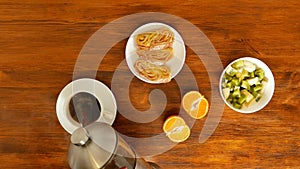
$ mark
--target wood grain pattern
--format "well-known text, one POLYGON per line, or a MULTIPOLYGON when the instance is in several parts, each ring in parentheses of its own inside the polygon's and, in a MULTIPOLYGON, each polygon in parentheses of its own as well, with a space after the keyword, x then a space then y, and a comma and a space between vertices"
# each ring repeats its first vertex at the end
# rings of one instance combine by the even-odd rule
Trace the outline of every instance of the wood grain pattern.
MULTIPOLYGON (((204 168, 299 168, 300 164, 300 95, 299 91, 300 83, 300 63, 299 59, 300 51, 300 2, 291 0, 283 1, 250 1, 246 0, 238 1, 215 0, 209 1, 188 1, 174 0, 171 7, 169 1, 151 1, 130 0, 126 2, 120 1, 94 0, 86 2, 76 0, 66 1, 40 1, 36 0, 26 1, 16 1, 0 0, 0 7, 0 149, 0 168, 69 168, 67 161, 67 154, 70 136, 60 125, 56 117, 55 106, 57 97, 62 88, 72 80, 74 66, 78 55, 84 44, 91 35, 106 24, 123 16, 140 12, 163 12, 184 18, 195 25, 206 34, 218 52, 224 67, 234 59, 245 56, 257 57, 269 65, 275 77, 276 87, 273 99, 262 111, 252 114, 240 114, 225 107, 222 119, 216 131, 208 141, 202 144, 198 143, 199 135, 206 118, 196 121, 192 129, 192 134, 188 140, 161 154, 145 158, 156 163, 167 169, 180 168, 192 169, 204 168)), ((119 114, 113 126, 121 133, 134 137, 148 137, 161 133, 161 125, 167 116, 178 112, 180 108, 180 92, 175 82, 159 86, 146 84, 134 78, 130 86, 130 102, 140 111, 149 109, 148 95, 154 89, 158 88, 164 91, 168 99, 168 104, 162 116, 150 123, 144 124, 134 123, 119 114)), ((106 55, 97 74, 97 78, 110 87, 114 71, 124 58, 124 50, 127 38, 115 45, 106 55)), ((188 46, 186 63, 193 72, 196 78, 201 92, 211 100, 210 84, 205 67, 194 52, 188 46)), ((128 67, 121 67, 124 72, 128 72, 128 67)), ((216 77, 222 72, 215 72, 216 77)))

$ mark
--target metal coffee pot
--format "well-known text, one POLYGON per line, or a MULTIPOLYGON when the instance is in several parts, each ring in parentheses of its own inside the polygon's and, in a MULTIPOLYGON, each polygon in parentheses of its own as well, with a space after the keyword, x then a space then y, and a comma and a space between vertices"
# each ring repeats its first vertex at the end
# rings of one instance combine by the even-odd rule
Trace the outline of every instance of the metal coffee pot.
POLYGON ((71 137, 71 142, 69 148, 68 156, 68 160, 69 164, 72 169, 133 169, 155 169, 160 167, 153 163, 147 163, 144 159, 140 158, 136 158, 136 154, 131 148, 117 133, 111 126, 105 123, 95 122, 83 128, 79 128, 74 131, 71 137))

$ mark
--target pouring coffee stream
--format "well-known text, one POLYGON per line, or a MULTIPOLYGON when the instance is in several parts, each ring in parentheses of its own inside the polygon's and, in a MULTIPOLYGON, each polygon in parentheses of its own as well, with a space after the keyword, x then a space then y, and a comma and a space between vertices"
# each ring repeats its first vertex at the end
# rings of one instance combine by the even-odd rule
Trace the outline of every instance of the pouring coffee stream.
POLYGON ((74 120, 78 122, 84 127, 92 123, 98 119, 101 114, 101 106, 97 98, 90 94, 85 92, 82 92, 75 94, 71 99, 69 106, 69 110, 71 115, 74 120))
POLYGON ((71 137, 71 143, 69 147, 68 158, 69 164, 72 169, 124 169, 159 169, 160 167, 153 163, 147 163, 144 159, 140 158, 136 158, 136 154, 131 148, 117 133, 111 126, 105 123, 95 122, 90 124, 84 128, 82 126, 74 131, 71 137))
POLYGON ((70 113, 74 120, 78 121, 81 125, 81 127, 75 130, 72 134, 71 139, 71 143, 69 147, 69 153, 68 158, 69 164, 72 169, 97 169, 101 168, 110 169, 148 169, 159 168, 156 164, 152 163, 147 163, 144 159, 136 158, 136 154, 131 148, 117 133, 111 126, 105 123, 95 122, 101 114, 101 108, 100 104, 96 98, 92 95, 88 93, 81 92, 73 96, 70 102, 69 107, 70 113))
POLYGON ((117 108, 115 97, 109 88, 104 84, 94 79, 84 78, 82 79, 74 80, 63 88, 58 97, 56 104, 56 111, 59 122, 66 131, 71 134, 70 142, 68 153, 68 160, 69 166, 73 169, 157 169, 161 168, 153 163, 148 163, 143 159, 138 157, 136 153, 111 126, 116 118, 117 108))

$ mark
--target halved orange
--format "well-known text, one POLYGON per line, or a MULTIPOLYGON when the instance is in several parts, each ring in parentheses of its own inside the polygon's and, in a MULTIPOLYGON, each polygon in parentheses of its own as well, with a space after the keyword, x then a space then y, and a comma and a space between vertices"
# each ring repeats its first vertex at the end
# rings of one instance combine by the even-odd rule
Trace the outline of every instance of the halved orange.
POLYGON ((185 111, 192 117, 196 119, 200 119, 206 116, 206 115, 208 111, 209 104, 207 100, 202 94, 197 91, 191 91, 187 93, 186 93, 183 98, 182 101, 182 105, 185 111))
POLYGON ((168 117, 166 121, 164 123, 163 127, 163 131, 166 133, 172 130, 176 127, 185 125, 185 123, 184 119, 176 115, 174 115, 169 117, 168 117))
POLYGON ((190 130, 188 126, 186 125, 185 120, 178 116, 171 116, 164 122, 163 129, 164 131, 170 140, 174 142, 182 142, 186 140, 190 135, 190 130))
POLYGON ((186 140, 187 140, 190 135, 190 130, 188 126, 186 125, 182 126, 181 126, 177 128, 171 132, 167 133, 168 138, 172 141, 175 142, 182 142, 186 140))

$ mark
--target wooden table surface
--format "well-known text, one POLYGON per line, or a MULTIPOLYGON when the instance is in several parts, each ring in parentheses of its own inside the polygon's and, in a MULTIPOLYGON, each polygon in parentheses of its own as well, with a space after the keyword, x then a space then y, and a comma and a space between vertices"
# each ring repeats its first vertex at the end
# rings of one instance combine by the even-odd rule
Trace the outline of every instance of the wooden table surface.
MULTIPOLYGON (((175 146, 167 151, 145 157, 146 160, 152 161, 167 169, 180 168, 300 168, 300 115, 299 106, 300 95, 299 91, 300 83, 300 25, 300 2, 295 0, 279 1, 261 1, 257 0, 229 1, 222 0, 204 1, 150 1, 129 0, 128 2, 102 1, 96 0, 85 2, 77 0, 65 1, 40 1, 36 0, 26 1, 16 1, 0 0, 0 162, 0 168, 68 168, 67 155, 70 135, 61 127, 56 114, 56 100, 63 87, 72 81, 74 69, 78 56, 86 41, 98 30, 108 24, 122 17, 141 12, 161 12, 179 17, 193 24, 205 34, 214 46, 219 55, 221 63, 225 66, 235 59, 246 56, 258 58, 266 63, 274 74, 276 86, 272 101, 262 110, 252 114, 243 114, 236 112, 225 106, 221 120, 213 135, 204 143, 199 143, 199 135, 208 117, 196 121, 191 130, 191 135, 188 140, 175 146)), ((161 89, 167 97, 167 105, 163 113, 152 122, 144 123, 133 122, 118 114, 113 127, 124 135, 137 138, 154 136, 162 132, 162 124, 164 119, 170 115, 178 113, 180 109, 181 93, 175 81, 162 85, 153 85, 144 83, 134 77, 130 83, 129 98, 122 98, 142 113, 150 107, 148 99, 149 93, 155 89, 161 89)), ((104 57, 95 78, 111 88, 114 72, 125 57, 124 51, 129 35, 114 45, 104 57)), ((186 45, 186 64, 193 72, 200 92, 206 96, 211 103, 213 99, 211 89, 215 84, 211 85, 207 75, 208 69, 190 47, 186 45)), ((133 21, 128 23, 128 30, 122 28, 124 34, 133 31, 131 24, 136 24, 140 21, 133 21)), ((180 25, 165 21, 175 28, 180 29, 180 25)), ((218 68, 213 74, 220 77, 221 72, 218 68)), ((81 77, 89 76, 88 72, 94 70, 87 70, 86 74, 80 74, 81 77)), ((148 21, 164 21, 163 18, 152 19, 148 21)), ((119 70, 130 73, 126 66, 119 70)), ((193 89, 186 80, 186 89, 193 89)), ((183 36, 184 40, 191 41, 187 36, 183 36)), ((147 153, 147 145, 142 145, 146 149, 143 153, 147 153)))

